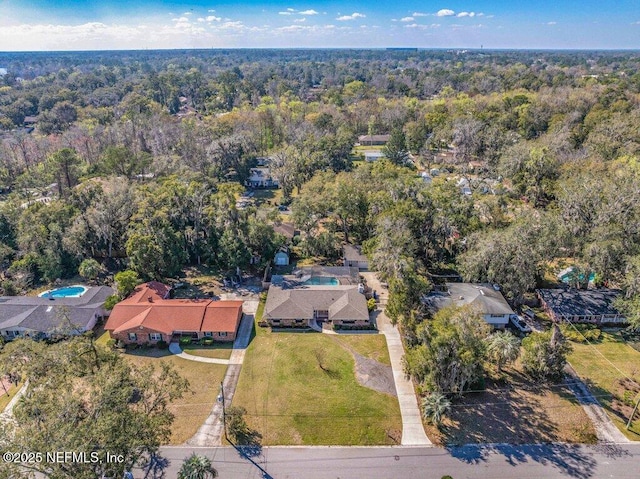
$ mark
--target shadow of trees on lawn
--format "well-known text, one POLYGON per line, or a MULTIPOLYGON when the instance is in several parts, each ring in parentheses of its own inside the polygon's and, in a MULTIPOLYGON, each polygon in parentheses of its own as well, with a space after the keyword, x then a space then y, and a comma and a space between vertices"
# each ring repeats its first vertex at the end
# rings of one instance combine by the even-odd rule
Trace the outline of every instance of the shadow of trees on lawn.
POLYGON ((452 404, 451 419, 442 429, 448 443, 459 445, 473 443, 500 443, 505 442, 516 444, 544 443, 558 441, 559 430, 557 426, 549 417, 543 406, 531 399, 544 392, 544 386, 533 384, 518 371, 509 370, 507 381, 487 380, 486 390, 482 392, 466 394, 463 400, 452 404), (526 387, 526 394, 523 393, 522 387, 526 387))

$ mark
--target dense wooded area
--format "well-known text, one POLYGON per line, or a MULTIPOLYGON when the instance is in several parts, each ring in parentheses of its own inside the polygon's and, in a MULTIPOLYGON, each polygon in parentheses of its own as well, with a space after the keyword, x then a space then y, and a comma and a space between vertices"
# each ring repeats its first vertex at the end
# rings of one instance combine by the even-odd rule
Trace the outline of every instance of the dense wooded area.
POLYGON ((0 78, 0 182, 3 192, 0 213, 0 254, 3 294, 11 294, 76 273, 84 260, 84 271, 133 269, 144 278, 173 277, 187 265, 205 264, 219 271, 265 267, 284 240, 272 230, 278 212, 236 207, 236 201, 258 157, 271 156, 271 167, 302 236, 295 243, 299 255, 330 262, 338 260, 341 242, 361 243, 391 287, 389 313, 411 331, 422 315, 419 296, 429 287, 430 274, 457 270, 468 280, 497 282, 515 305, 544 280, 545 273, 565 260, 596 276, 596 283, 624 288, 630 317, 638 318, 639 229, 640 57, 636 53, 598 52, 383 51, 385 50, 193 51, 0 54, 0 65, 9 72, 0 78), (387 160, 362 165, 353 146, 361 134, 392 134, 384 150, 387 160), (443 172, 427 185, 415 170, 435 167, 443 172), (460 194, 459 178, 467 183, 473 195, 460 194))

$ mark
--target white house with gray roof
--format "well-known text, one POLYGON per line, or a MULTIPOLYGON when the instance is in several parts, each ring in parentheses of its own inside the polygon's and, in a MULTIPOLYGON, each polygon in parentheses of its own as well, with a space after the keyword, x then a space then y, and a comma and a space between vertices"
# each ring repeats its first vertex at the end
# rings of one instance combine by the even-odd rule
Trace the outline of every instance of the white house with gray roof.
POLYGON ((440 309, 451 306, 461 307, 468 305, 480 311, 487 323, 498 329, 502 329, 509 323, 509 316, 516 314, 509 305, 502 294, 499 289, 489 284, 455 283, 445 283, 446 289, 443 291, 433 291, 424 297, 423 301, 433 313, 440 309))
POLYGON ((78 334, 93 329, 98 319, 107 314, 103 306, 107 297, 115 293, 112 288, 105 286, 89 287, 86 292, 79 297, 73 297, 59 298, 18 296, 14 297, 0 297, 0 334, 6 341, 20 337, 30 337, 34 338, 47 337, 58 334, 78 334))

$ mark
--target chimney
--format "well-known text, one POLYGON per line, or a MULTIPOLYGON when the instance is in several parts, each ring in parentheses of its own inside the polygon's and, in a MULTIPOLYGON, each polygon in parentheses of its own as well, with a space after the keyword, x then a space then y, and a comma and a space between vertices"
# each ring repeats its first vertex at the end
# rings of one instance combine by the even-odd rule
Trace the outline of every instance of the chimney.
POLYGON ((152 303, 153 302, 153 298, 152 296, 148 296, 148 302, 152 303))

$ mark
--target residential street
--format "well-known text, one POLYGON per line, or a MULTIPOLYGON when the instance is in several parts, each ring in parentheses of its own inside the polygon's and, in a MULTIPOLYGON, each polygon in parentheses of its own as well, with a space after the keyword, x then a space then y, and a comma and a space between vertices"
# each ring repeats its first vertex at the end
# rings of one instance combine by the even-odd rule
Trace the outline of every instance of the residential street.
MULTIPOLYGON (((591 446, 583 446, 559 444, 523 446, 498 445, 488 446, 467 446, 449 449, 429 447, 277 447, 264 448, 255 459, 256 465, 241 456, 236 450, 230 447, 198 449, 175 447, 162 448, 162 453, 166 463, 165 479, 175 479, 183 459, 193 452, 206 455, 212 459, 221 479, 271 478, 276 479, 378 479, 411 478, 439 479, 444 475, 450 475, 455 479, 488 479, 492 478, 509 479, 551 479, 558 478, 595 479, 610 478, 621 479, 630 478, 637 479, 640 475, 640 444, 624 445, 606 444, 591 446)), ((146 475, 141 471, 135 471, 135 479, 161 477, 153 474, 146 475)))

